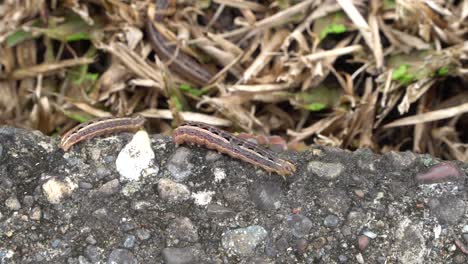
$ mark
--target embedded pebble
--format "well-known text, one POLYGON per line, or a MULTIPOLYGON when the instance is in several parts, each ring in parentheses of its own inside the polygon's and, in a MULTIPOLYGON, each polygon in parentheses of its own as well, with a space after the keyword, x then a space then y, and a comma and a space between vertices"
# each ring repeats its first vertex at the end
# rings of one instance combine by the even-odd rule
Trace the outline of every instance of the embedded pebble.
POLYGON ((425 245, 426 241, 423 235, 423 226, 422 222, 414 222, 408 218, 403 218, 397 225, 397 229, 395 233, 395 239, 394 243, 398 248, 405 249, 397 252, 397 256, 401 263, 424 263, 424 258, 427 253, 425 245))
POLYGON ((305 254, 307 251, 309 244, 307 240, 303 238, 301 238, 297 240, 295 244, 295 251, 299 254, 305 254))
POLYGON ((228 208, 215 204, 209 204, 207 207, 207 212, 208 216, 212 217, 225 218, 233 217, 235 214, 236 213, 232 210, 228 208))
POLYGON ((114 249, 110 254, 107 263, 110 264, 115 264, 117 263, 122 264, 134 264, 136 260, 132 252, 126 249, 114 249))
POLYGON ((173 178, 177 182, 181 182, 185 180, 188 176, 192 174, 193 167, 195 167, 193 163, 189 162, 192 155, 192 153, 190 149, 183 147, 178 147, 168 162, 167 167, 168 171, 173 178))
POLYGON ((372 239, 375 239, 377 236, 378 235, 373 232, 368 230, 367 230, 363 232, 363 236, 364 235, 372 239))
POLYGON ((336 227, 339 223, 340 219, 335 215, 327 215, 324 220, 324 225, 328 227, 336 227))
POLYGON ((97 243, 96 239, 91 235, 87 236, 89 237, 86 237, 86 242, 89 244, 93 245, 97 243))
POLYGON ((98 194, 104 196, 104 197, 109 196, 118 192, 120 187, 120 184, 118 179, 114 179, 112 180, 107 182, 102 185, 97 191, 98 194))
POLYGON ((41 219, 42 215, 42 211, 40 207, 34 207, 30 212, 29 217, 31 220, 38 221, 41 219))
POLYGON ((101 220, 106 220, 108 216, 108 212, 107 209, 103 208, 99 208, 101 209, 98 209, 93 212, 93 216, 101 220))
POLYGON ((306 236, 309 232, 313 225, 312 221, 307 217, 303 215, 297 214, 292 214, 287 217, 287 221, 289 228, 290 228, 292 233, 295 237, 300 238, 306 236))
POLYGON ((360 251, 364 251, 367 247, 369 245, 370 239, 368 236, 362 235, 358 237, 358 246, 360 251))
POLYGON ((158 185, 157 189, 160 196, 163 199, 174 202, 181 202, 189 199, 190 197, 190 191, 186 185, 172 181, 172 180, 165 178, 163 178, 158 181, 158 185))
POLYGON ((344 168, 343 164, 339 163, 329 163, 316 161, 312 161, 308 163, 307 167, 307 171, 310 173, 316 174, 318 177, 323 178, 328 180, 332 180, 338 177, 343 172, 344 168))
POLYGON ((218 168, 215 168, 213 173, 214 175, 214 181, 215 183, 219 183, 220 182, 226 178, 226 173, 223 169, 216 167, 218 168))
POLYGON ((146 240, 150 238, 151 237, 151 233, 146 229, 137 229, 136 232, 136 236, 137 236, 139 240, 146 240))
POLYGON ((120 175, 122 180, 127 181, 139 181, 141 176, 156 175, 160 169, 154 165, 154 159, 155 155, 151 147, 149 136, 146 131, 140 130, 134 135, 132 139, 120 152, 115 162, 116 168, 120 175))
POLYGON ((279 185, 272 182, 259 182, 258 184, 254 184, 251 189, 250 194, 251 198, 258 208, 264 210, 278 210, 281 206, 282 191, 279 185))
POLYGON ((184 248, 164 248, 162 251, 162 256, 166 264, 186 264, 197 263, 199 259, 200 253, 200 252, 197 248, 191 247, 188 247, 184 248))
POLYGON ((468 225, 464 225, 462 231, 464 233, 468 233, 468 225))
POLYGON ((95 246, 91 245, 90 245, 86 247, 85 252, 84 252, 86 257, 93 263, 95 263, 99 262, 101 258, 100 256, 103 250, 95 246))
POLYGON ((26 208, 30 208, 33 205, 34 201, 34 197, 30 195, 25 195, 23 199, 23 204, 26 208))
POLYGON ((360 253, 356 255, 356 261, 360 264, 364 264, 365 262, 363 257, 361 253, 360 253))
POLYGON ((52 204, 57 204, 61 203, 64 199, 70 196, 73 191, 73 190, 77 188, 77 184, 73 183, 69 178, 66 178, 65 181, 58 180, 56 177, 53 177, 48 180, 42 185, 42 189, 48 201, 52 204))
POLYGON ((408 151, 404 152, 399 152, 391 151, 389 152, 384 154, 383 157, 388 158, 390 161, 392 166, 396 166, 406 168, 410 167, 416 159, 416 155, 415 154, 408 151))
POLYGON ((342 189, 334 188, 336 189, 330 189, 324 190, 321 194, 320 202, 320 206, 328 211, 332 214, 339 216, 345 215, 347 213, 351 203, 350 199, 346 192, 342 189))
POLYGON ((136 238, 134 235, 127 235, 124 241, 123 245, 125 248, 129 248, 129 249, 133 248, 135 244, 136 238))
POLYGON ((208 205, 211 201, 213 196, 215 193, 214 191, 201 191, 193 193, 192 193, 191 197, 194 199, 194 203, 197 205, 202 206, 208 205))
POLYGON ((11 197, 5 200, 5 206, 9 209, 13 211, 16 211, 20 209, 21 207, 21 205, 19 201, 16 197, 11 197))
POLYGON ((193 243, 198 241, 199 237, 198 236, 198 231, 196 227, 195 227, 190 219, 186 217, 179 217, 171 221, 166 231, 168 238, 169 239, 173 241, 174 240, 184 241, 193 243))
POLYGON ((419 174, 415 177, 416 181, 422 184, 430 184, 448 182, 452 181, 456 181, 462 178, 462 175, 458 168, 451 162, 443 162, 438 164, 431 167, 427 172, 419 174))
POLYGON ((233 230, 229 230, 223 233, 221 241, 223 248, 237 255, 244 256, 249 256, 254 254, 256 248, 266 237, 268 233, 262 226, 255 225, 242 228, 235 229, 233 230))
POLYGON ((429 201, 428 204, 431 210, 431 213, 437 217, 441 224, 457 224, 461 220, 464 215, 466 210, 466 206, 464 201, 460 198, 453 196, 449 196, 445 197, 442 197, 438 199, 434 198, 429 201))

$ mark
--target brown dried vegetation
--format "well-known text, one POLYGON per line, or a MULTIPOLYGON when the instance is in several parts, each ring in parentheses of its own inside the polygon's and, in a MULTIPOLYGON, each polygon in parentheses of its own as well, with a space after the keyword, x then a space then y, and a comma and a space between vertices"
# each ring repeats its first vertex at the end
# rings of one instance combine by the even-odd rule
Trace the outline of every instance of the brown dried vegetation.
POLYGON ((137 113, 148 118, 152 131, 167 133, 182 120, 201 121, 236 131, 267 135, 277 134, 286 138, 290 148, 300 149, 313 142, 347 148, 368 147, 376 151, 405 150, 428 153, 444 158, 468 161, 468 92, 467 87, 468 21, 468 0, 387 0, 351 1, 347 0, 261 1, 234 0, 190 1, 154 1, 83 1, 75 0, 57 1, 5 0, 0 5, 0 123, 36 129, 48 134, 62 133, 77 123, 96 117, 131 115, 137 113), (149 37, 149 26, 161 35, 170 54, 169 60, 159 53, 149 37), (212 78, 204 84, 195 78, 201 70, 212 78), (186 57, 196 64, 183 64, 186 57), (177 65, 191 66, 181 70, 177 65))

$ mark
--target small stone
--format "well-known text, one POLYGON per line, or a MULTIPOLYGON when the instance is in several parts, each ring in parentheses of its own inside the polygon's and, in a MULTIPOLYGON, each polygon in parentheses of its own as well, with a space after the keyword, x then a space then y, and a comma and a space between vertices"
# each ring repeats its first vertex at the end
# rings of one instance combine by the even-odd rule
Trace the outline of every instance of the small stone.
POLYGON ((226 173, 224 169, 219 168, 215 168, 213 173, 214 175, 214 182, 217 183, 218 183, 222 181, 226 178, 226 173))
POLYGON ((363 232, 363 236, 364 235, 372 239, 375 239, 377 236, 378 235, 373 232, 368 230, 366 230, 363 232))
POLYGON ((288 240, 284 237, 281 237, 275 242, 275 246, 278 251, 281 252, 286 252, 288 250, 289 246, 288 240))
POLYGON ((179 147, 174 154, 170 159, 167 165, 167 169, 176 182, 181 182, 185 180, 188 176, 192 174, 192 171, 194 167, 194 164, 189 162, 192 152, 187 148, 183 147, 179 147))
POLYGON ((34 197, 30 195, 25 195, 23 199, 23 204, 26 208, 30 208, 33 205, 34 201, 34 197))
POLYGON ((118 179, 114 179, 112 180, 107 182, 100 187, 97 191, 98 194, 104 196, 104 197, 112 195, 118 192, 120 187, 120 184, 118 179))
POLYGON ((370 239, 368 236, 362 235, 358 237, 358 246, 360 250, 360 251, 364 251, 367 247, 369 245, 370 239))
POLYGON ((380 256, 377 258, 377 262, 380 264, 386 264, 387 262, 387 261, 386 257, 382 256, 380 256))
POLYGON ((124 264, 134 264, 136 260, 132 252, 126 249, 114 249, 110 254, 107 263, 110 264, 117 264, 115 263, 124 264))
POLYGON ((356 255, 356 259, 359 264, 364 264, 364 262, 365 264, 364 259, 361 253, 360 253, 356 255))
POLYGON ((134 235, 130 235, 126 236, 124 243, 123 244, 123 245, 125 248, 129 248, 129 249, 133 248, 135 244, 136 238, 134 235))
POLYGON ((84 252, 86 257, 93 263, 97 263, 100 262, 100 251, 102 251, 103 250, 95 246, 90 245, 86 247, 85 252, 84 252))
POLYGON ((216 193, 213 191, 201 191, 193 193, 192 192, 191 198, 194 199, 194 203, 199 206, 204 206, 210 204, 211 201, 213 196, 216 193))
POLYGON ((31 220, 38 221, 41 219, 42 215, 42 211, 40 207, 35 207, 30 211, 29 216, 29 217, 31 220))
POLYGON ((292 214, 287 217, 287 222, 290 228, 292 233, 295 237, 300 238, 306 236, 309 232, 313 225, 312 221, 307 217, 299 214, 292 214))
POLYGON ((467 244, 468 242, 468 234, 466 233, 464 235, 463 233, 463 238, 467 244))
POLYGON ((221 158, 222 156, 222 154, 215 151, 208 151, 205 157, 206 161, 211 162, 213 162, 221 158))
POLYGON ((151 233, 146 229, 137 229, 136 232, 136 236, 137 236, 139 240, 143 241, 149 239, 151 235, 151 233))
POLYGON ((258 208, 262 210, 278 210, 281 206, 281 201, 282 191, 279 185, 272 182, 260 182, 253 185, 251 189, 250 194, 251 198, 258 208))
POLYGON ((162 256, 166 264, 185 264, 198 263, 199 256, 200 254, 199 250, 193 247, 187 247, 185 248, 164 248, 162 251, 162 256))
POLYGON ((95 245, 97 242, 95 238, 93 237, 95 236, 90 235, 86 237, 86 242, 91 245, 95 245))
POLYGON ((403 218, 397 225, 397 229, 394 235, 394 243, 392 247, 393 249, 397 250, 396 256, 397 256, 401 263, 424 263, 424 260, 427 253, 426 239, 423 235, 423 222, 414 222, 408 218, 403 218))
POLYGON ((394 167, 406 168, 410 167, 416 159, 416 155, 413 153, 408 151, 406 152, 399 152, 391 151, 384 154, 384 157, 389 159, 389 162, 391 162, 391 165, 396 166, 394 167))
POLYGON ((310 161, 307 166, 307 170, 309 173, 313 173, 317 175, 317 176, 328 180, 332 180, 338 177, 343 172, 344 168, 343 164, 339 163, 328 163, 316 161, 310 161))
POLYGON ((94 216, 99 219, 102 220, 106 220, 107 218, 108 213, 106 209, 105 208, 102 208, 98 209, 93 212, 93 216, 94 216))
POLYGON ((185 217, 181 217, 174 219, 169 225, 167 229, 168 239, 175 240, 184 241, 193 243, 198 241, 199 237, 198 236, 198 231, 189 218, 185 217))
POLYGON ((58 248, 61 244, 61 240, 59 239, 54 239, 51 243, 51 247, 54 248, 58 248))
POLYGON ((209 204, 207 207, 207 215, 211 217, 217 217, 222 219, 225 218, 235 217, 235 212, 232 210, 228 208, 215 204, 209 204))
POLYGON ((362 199, 363 197, 364 199, 365 194, 363 190, 356 190, 354 191, 356 195, 356 196, 362 199))
POLYGON ((339 223, 340 219, 335 215, 329 215, 325 217, 324 221, 324 225, 328 227, 336 227, 339 223))
POLYGON ((82 181, 78 183, 79 188, 83 189, 88 190, 93 188, 93 185, 90 183, 88 182, 84 182, 82 181))
POLYGON ((131 206, 132 206, 132 209, 138 211, 144 211, 152 207, 152 203, 148 201, 134 201, 131 206))
POLYGON ((457 254, 453 259, 454 263, 457 264, 462 264, 466 263, 466 258, 465 256, 461 254, 457 254))
POLYGON ((339 255, 338 258, 339 262, 343 263, 347 263, 348 259, 345 255, 339 255))
POLYGON ((452 244, 446 249, 450 252, 454 252, 457 248, 455 244, 452 244))
POLYGON ((79 257, 78 255, 78 264, 91 264, 84 256, 80 255, 79 257))
POLYGON ((134 223, 131 221, 124 221, 121 225, 121 229, 125 232, 127 232, 135 229, 136 228, 135 223, 134 223))
POLYGON ((427 172, 420 174, 416 175, 416 181, 422 184, 430 184, 447 182, 456 181, 463 178, 462 174, 456 166, 451 162, 442 162, 430 168, 427 172))
POLYGON ((0 179, 0 187, 5 190, 11 189, 13 187, 14 183, 10 178, 6 177, 3 177, 3 175, 0 179))
POLYGON ((115 162, 117 171, 119 172, 121 180, 126 181, 139 181, 141 177, 144 177, 150 175, 156 175, 159 170, 154 161, 155 155, 151 147, 151 143, 147 131, 141 130, 134 134, 132 139, 120 152, 115 162))
POLYGON ((268 233, 262 226, 255 225, 250 227, 236 229, 227 231, 222 234, 222 238, 221 240, 223 248, 241 256, 249 256, 253 255, 257 246, 266 238, 268 233))
POLYGON ((301 255, 306 253, 309 245, 309 243, 306 239, 302 238, 301 238, 297 240, 295 244, 295 249, 298 254, 302 254, 301 255))
POLYGON ((325 189, 321 191, 320 196, 319 203, 321 207, 326 209, 330 213, 339 216, 345 215, 349 210, 351 203, 350 197, 348 195, 347 191, 340 188, 335 188, 331 189, 325 189))
POLYGON ((466 210, 466 206, 464 201, 460 198, 455 196, 448 196, 439 198, 438 199, 434 198, 429 201, 428 204, 430 208, 430 212, 437 217, 441 224, 448 224, 452 225, 456 224, 461 220, 464 215, 466 210))
POLYGON ((468 233, 468 225, 464 225, 462 231, 462 233, 468 233))
POLYGON ((9 209, 13 211, 16 211, 20 209, 21 207, 21 205, 19 201, 16 197, 9 197, 5 202, 5 206, 9 209))
POLYGON ((52 177, 43 184, 42 187, 43 191, 46 196, 47 200, 52 204, 57 204, 61 203, 64 199, 70 196, 73 191, 73 190, 77 188, 77 185, 75 184, 68 178, 64 181, 59 181, 56 177, 52 177))
POLYGON ((179 183, 177 183, 169 179, 165 178, 159 180, 157 190, 158 188, 158 192, 162 199, 175 202, 181 202, 189 199, 190 197, 190 192, 187 186, 183 184, 179 183))
POLYGON ((313 248, 319 250, 317 249, 322 249, 327 243, 327 242, 326 238, 322 237, 319 237, 317 238, 313 241, 311 245, 313 248))

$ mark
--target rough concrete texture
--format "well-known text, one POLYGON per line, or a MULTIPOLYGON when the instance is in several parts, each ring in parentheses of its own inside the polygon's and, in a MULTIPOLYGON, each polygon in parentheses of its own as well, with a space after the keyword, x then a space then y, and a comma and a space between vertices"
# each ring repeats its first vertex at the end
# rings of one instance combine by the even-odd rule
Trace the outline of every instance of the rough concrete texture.
POLYGON ((67 154, 57 147, 58 140, 35 132, 7 127, 0 129, 0 263, 463 263, 467 262, 468 231, 466 177, 468 166, 459 162, 444 163, 427 155, 418 155, 407 152, 376 155, 367 150, 349 151, 318 146, 304 153, 278 154, 295 162, 299 168, 294 175, 285 179, 277 175, 267 173, 244 162, 195 146, 175 147, 169 137, 157 135, 148 137, 144 132, 92 139, 74 146, 67 154))

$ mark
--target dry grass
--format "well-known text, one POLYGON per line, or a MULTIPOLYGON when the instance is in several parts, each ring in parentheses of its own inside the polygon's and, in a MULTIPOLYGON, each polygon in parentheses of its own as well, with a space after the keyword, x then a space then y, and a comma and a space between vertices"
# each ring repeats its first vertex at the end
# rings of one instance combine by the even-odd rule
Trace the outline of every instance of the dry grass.
POLYGON ((376 151, 407 150, 431 154, 442 158, 468 161, 468 92, 467 88, 468 20, 468 1, 415 0, 356 1, 340 0, 270 1, 224 0, 202 1, 178 1, 175 8, 158 11, 153 1, 55 1, 7 0, 0 5, 0 124, 38 129, 47 134, 59 134, 77 123, 95 117, 131 115, 137 113, 147 117, 153 132, 167 133, 182 120, 201 121, 236 131, 267 135, 281 135, 292 149, 300 150, 313 142, 353 149, 367 147, 376 151), (154 53, 145 30, 145 21, 158 12, 164 15, 164 20, 154 24, 175 51, 170 59, 164 60, 154 53), (211 82, 201 86, 173 69, 177 54, 185 54, 199 62, 204 70, 213 74, 211 82))

